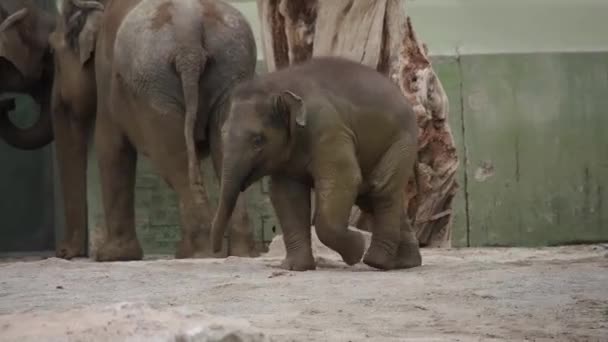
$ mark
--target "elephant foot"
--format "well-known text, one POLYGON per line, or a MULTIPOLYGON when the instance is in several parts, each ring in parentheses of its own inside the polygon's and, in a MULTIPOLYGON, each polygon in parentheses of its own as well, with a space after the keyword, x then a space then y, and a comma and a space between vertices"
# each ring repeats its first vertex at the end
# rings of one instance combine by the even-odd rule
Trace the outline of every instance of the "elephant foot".
POLYGON ((343 241, 339 242, 345 247, 336 250, 341 256, 343 260, 347 265, 351 266, 356 264, 360 262, 362 258, 365 251, 365 240, 362 233, 358 232, 349 230, 343 241))
POLYGON ((198 258, 222 258, 226 257, 225 249, 217 253, 213 253, 210 241, 207 239, 200 239, 183 239, 178 243, 175 254, 175 259, 198 258))
POLYGON ((251 241, 247 239, 234 239, 230 241, 229 256, 245 257, 249 257, 253 258, 261 256, 260 255, 259 251, 255 248, 255 244, 251 241))
POLYGON ((396 258, 394 254, 389 253, 390 247, 384 244, 375 242, 372 237, 372 242, 363 259, 363 262, 367 265, 374 268, 382 270, 390 270, 396 268, 396 258))
POLYGON ((398 269, 404 269, 416 267, 421 266, 422 260, 420 251, 418 243, 401 243, 398 249, 395 268, 398 269))
POLYGON ((301 271, 316 270, 316 264, 311 251, 306 255, 287 255, 280 265, 282 269, 293 271, 301 271))
POLYGON ((82 257, 86 256, 85 248, 81 241, 76 240, 76 242, 67 240, 62 242, 57 246, 56 251, 56 257, 64 259, 69 260, 76 257, 82 257))
POLYGON ((136 237, 131 239, 110 239, 105 242, 99 248, 96 255, 96 261, 102 262, 121 261, 126 261, 141 260, 143 257, 143 251, 136 237))

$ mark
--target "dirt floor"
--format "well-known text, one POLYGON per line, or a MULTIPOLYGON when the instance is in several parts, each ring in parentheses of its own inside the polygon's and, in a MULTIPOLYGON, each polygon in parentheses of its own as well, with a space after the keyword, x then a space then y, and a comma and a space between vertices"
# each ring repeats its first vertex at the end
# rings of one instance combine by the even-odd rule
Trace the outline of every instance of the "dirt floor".
POLYGON ((423 250, 423 267, 405 271, 381 272, 362 265, 347 267, 317 242, 315 248, 319 263, 318 270, 301 273, 280 271, 277 267, 283 254, 281 243, 273 243, 270 253, 258 259, 233 258, 210 260, 153 260, 119 263, 96 263, 88 260, 66 261, 56 259, 16 261, 0 260, 0 341, 213 341, 232 332, 233 339, 225 341, 439 341, 520 340, 608 341, 608 246, 603 245, 532 249, 481 249, 423 250))

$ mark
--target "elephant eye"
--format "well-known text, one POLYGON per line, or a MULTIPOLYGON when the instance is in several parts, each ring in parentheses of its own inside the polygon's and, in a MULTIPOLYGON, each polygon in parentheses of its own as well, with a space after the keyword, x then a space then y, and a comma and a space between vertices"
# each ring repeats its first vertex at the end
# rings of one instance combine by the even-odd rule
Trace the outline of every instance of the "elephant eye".
POLYGON ((254 134, 252 137, 252 144, 257 148, 261 148, 265 144, 266 140, 265 136, 261 134, 254 134))

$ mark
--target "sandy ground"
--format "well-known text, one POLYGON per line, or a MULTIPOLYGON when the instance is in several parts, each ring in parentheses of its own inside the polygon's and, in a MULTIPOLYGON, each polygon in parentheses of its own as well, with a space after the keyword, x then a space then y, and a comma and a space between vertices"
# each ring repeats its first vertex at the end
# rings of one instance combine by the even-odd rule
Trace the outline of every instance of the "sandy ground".
POLYGON ((268 255, 255 259, 234 258, 210 260, 153 260, 119 263, 95 263, 88 260, 66 261, 56 259, 16 261, 0 261, 0 341, 213 341, 232 334, 226 341, 431 341, 556 340, 573 341, 608 341, 608 246, 603 245, 532 249, 499 249, 423 250, 423 267, 405 271, 380 272, 362 265, 347 267, 331 252, 317 244, 315 248, 319 263, 319 270, 300 273, 283 271, 277 268, 283 254, 281 243, 275 243, 268 255))

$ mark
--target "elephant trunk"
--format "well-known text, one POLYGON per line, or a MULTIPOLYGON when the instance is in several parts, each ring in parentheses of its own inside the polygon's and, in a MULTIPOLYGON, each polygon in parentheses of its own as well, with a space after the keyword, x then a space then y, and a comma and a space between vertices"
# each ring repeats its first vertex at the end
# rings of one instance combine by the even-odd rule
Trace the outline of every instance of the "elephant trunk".
POLYGON ((39 102, 40 106, 40 114, 35 124, 28 128, 21 128, 15 125, 9 118, 9 113, 14 105, 12 98, 11 100, 4 100, 0 106, 0 137, 4 139, 8 144, 16 148, 24 150, 34 150, 45 146, 53 141, 53 130, 50 109, 50 101, 43 101, 39 102))
POLYGON ((220 191, 219 205, 213 221, 211 234, 213 249, 215 253, 219 252, 222 247, 222 242, 226 228, 236 205, 239 196, 250 170, 249 165, 243 165, 247 163, 238 162, 229 157, 228 160, 224 160, 222 169, 220 191))

